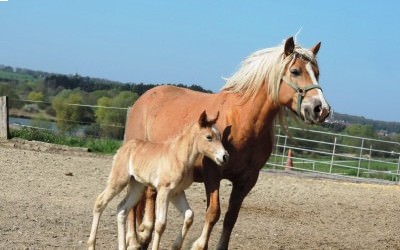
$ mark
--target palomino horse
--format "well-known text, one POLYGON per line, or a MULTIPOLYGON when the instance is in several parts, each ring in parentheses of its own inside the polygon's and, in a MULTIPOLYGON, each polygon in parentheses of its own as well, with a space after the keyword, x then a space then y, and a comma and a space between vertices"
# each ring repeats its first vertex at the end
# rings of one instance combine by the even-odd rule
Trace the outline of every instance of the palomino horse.
MULTIPOLYGON (((221 116, 216 125, 223 134, 222 142, 230 155, 230 162, 223 167, 221 172, 207 157, 195 165, 195 181, 204 182, 207 198, 207 207, 205 220, 201 236, 192 244, 192 249, 207 249, 210 232, 220 216, 219 184, 222 178, 230 180, 232 184, 232 189, 229 201, 229 205, 223 223, 223 227, 217 249, 227 249, 231 233, 237 218, 243 200, 256 183, 260 170, 268 159, 273 148, 274 136, 274 122, 286 107, 291 110, 303 121, 311 124, 322 123, 330 113, 330 108, 324 97, 318 81, 319 77, 319 71, 316 56, 320 47, 320 42, 310 49, 299 47, 291 36, 282 45, 257 51, 249 56, 242 64, 239 70, 231 77, 227 81, 220 92, 213 94, 201 93, 171 86, 159 86, 148 91, 137 100, 129 113, 125 133, 125 139, 139 138, 157 142, 177 133, 182 126, 191 122, 196 119, 196 113, 205 108, 213 112, 219 110, 221 116)), ((144 212, 144 216, 138 231, 142 238, 144 248, 148 244, 153 226, 155 192, 148 189, 146 193, 147 199, 143 199, 136 208, 137 217, 142 218, 140 212, 144 212)), ((128 236, 134 229, 134 225, 130 222, 128 236)))
POLYGON ((130 140, 121 147, 115 155, 112 168, 106 188, 96 199, 93 211, 93 222, 88 244, 90 249, 95 249, 96 234, 101 214, 109 202, 128 185, 128 192, 125 198, 119 205, 117 210, 118 224, 118 237, 119 249, 126 249, 125 232, 126 214, 139 200, 146 186, 151 186, 156 189, 158 193, 156 203, 157 207, 156 216, 155 235, 153 243, 153 249, 158 249, 161 237, 166 225, 167 214, 169 199, 177 207, 184 217, 183 227, 174 244, 174 249, 180 249, 187 232, 193 221, 193 213, 188 204, 184 191, 193 181, 193 169, 196 159, 203 155, 213 160, 215 164, 222 165, 227 162, 229 155, 222 145, 220 132, 214 126, 218 118, 208 120, 204 110, 197 122, 183 129, 182 133, 174 138, 161 143, 156 143, 135 139, 130 140))

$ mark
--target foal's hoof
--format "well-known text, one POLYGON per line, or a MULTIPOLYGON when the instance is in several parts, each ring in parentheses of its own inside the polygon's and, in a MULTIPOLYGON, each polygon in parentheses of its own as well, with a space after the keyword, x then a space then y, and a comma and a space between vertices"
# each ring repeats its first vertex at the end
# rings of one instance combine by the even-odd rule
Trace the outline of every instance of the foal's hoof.
POLYGON ((139 250, 142 248, 139 246, 129 246, 128 245, 127 250, 139 250))

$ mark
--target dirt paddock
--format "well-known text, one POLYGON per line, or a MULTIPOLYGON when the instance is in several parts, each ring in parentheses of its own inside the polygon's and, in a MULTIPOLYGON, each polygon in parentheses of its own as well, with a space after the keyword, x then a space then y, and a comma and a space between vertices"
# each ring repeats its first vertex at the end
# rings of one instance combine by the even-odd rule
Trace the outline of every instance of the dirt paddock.
MULTIPOLYGON (((384 185, 347 182, 271 173, 261 173, 258 183, 246 199, 231 237, 230 249, 400 249, 400 187, 396 185, 384 185)), ((88 153, 51 153, 11 148, 0 145, 0 249, 85 249, 92 219, 91 212, 94 199, 104 188, 110 168, 112 156, 99 156, 88 153)), ((115 212, 120 195, 108 207, 101 218, 97 243, 98 249, 117 249, 116 221, 115 212)), ((206 201, 203 184, 194 184, 187 192, 188 200, 195 213, 195 220, 186 240, 185 249, 189 248, 191 242, 199 235, 202 227, 206 201)), ((174 207, 170 205, 167 228, 162 240, 162 249, 169 249, 181 225, 182 221, 174 207)), ((221 185, 221 204, 223 215, 226 210, 231 187, 229 182, 223 181, 221 185)), ((209 249, 214 249, 222 226, 223 216, 212 233, 209 249)))

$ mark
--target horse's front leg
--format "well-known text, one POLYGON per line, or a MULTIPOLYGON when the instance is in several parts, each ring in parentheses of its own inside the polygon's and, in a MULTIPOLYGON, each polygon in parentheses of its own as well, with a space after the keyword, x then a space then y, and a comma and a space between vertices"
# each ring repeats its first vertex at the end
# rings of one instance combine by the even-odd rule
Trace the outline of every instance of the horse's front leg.
POLYGON ((207 207, 205 220, 203 228, 201 235, 193 244, 191 249, 194 250, 207 249, 210 236, 212 230, 214 226, 219 219, 221 211, 220 209, 219 190, 220 185, 221 175, 219 171, 215 165, 211 165, 211 166, 204 164, 203 169, 203 175, 207 198, 207 207))
POLYGON ((224 219, 222 232, 217 247, 218 250, 223 250, 228 249, 228 246, 232 230, 237 220, 242 203, 245 197, 246 197, 257 181, 259 173, 258 171, 249 178, 247 178, 239 183, 233 183, 232 191, 230 197, 229 201, 229 205, 226 213, 224 219))

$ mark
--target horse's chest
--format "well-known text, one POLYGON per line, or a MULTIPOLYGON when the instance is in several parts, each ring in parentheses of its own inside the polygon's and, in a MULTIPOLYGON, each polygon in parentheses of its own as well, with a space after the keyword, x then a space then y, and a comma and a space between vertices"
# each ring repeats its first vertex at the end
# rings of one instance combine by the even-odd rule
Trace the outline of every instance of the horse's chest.
POLYGON ((273 144, 272 141, 262 141, 254 143, 247 143, 240 145, 233 145, 234 147, 230 154, 230 159, 228 165, 224 169, 223 174, 225 178, 232 179, 236 179, 245 176, 247 172, 259 171, 267 161, 272 151, 273 144))

